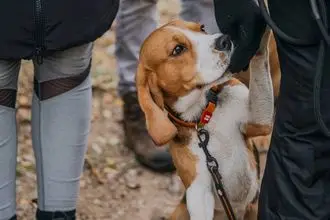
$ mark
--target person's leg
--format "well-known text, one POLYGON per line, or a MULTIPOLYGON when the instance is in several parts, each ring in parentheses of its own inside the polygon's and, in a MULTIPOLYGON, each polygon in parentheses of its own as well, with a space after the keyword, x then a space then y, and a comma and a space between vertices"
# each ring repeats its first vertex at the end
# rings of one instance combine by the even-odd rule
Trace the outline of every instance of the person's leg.
POLYGON ((145 38, 157 27, 157 23, 156 19, 157 13, 157 0, 122 0, 120 3, 120 7, 118 12, 116 26, 116 49, 115 53, 117 60, 118 72, 120 79, 118 86, 119 95, 123 97, 127 93, 136 91, 135 82, 135 75, 137 68, 138 59, 140 47, 145 38))
MULTIPOLYGON (((314 92, 313 88, 316 71, 316 66, 319 49, 319 45, 304 47, 293 45, 277 38, 278 51, 282 74, 281 79, 280 94, 277 101, 277 110, 271 144, 268 154, 266 166, 261 188, 258 220, 291 220, 295 219, 304 220, 316 219, 321 220, 330 219, 330 138, 322 133, 314 114, 314 92)), ((291 36, 303 39, 318 38, 320 34, 314 21, 308 1, 292 0, 269 0, 269 6, 272 17, 276 24, 286 33, 291 36)), ((329 48, 327 48, 321 88, 321 111, 326 124, 330 126, 330 108, 329 95, 330 81, 329 48)))
POLYGON ((87 140, 90 128, 92 97, 90 70, 92 51, 92 43, 72 48, 65 51, 58 52, 49 57, 44 58, 43 64, 39 65, 35 63, 35 77, 34 92, 32 110, 32 137, 37 169, 38 197, 38 210, 36 215, 38 220, 47 220, 56 219, 71 220, 75 219, 75 214, 76 204, 79 193, 79 182, 82 172, 84 162, 84 158, 87 147, 87 140))
POLYGON ((214 9, 213 0, 181 0, 181 7, 180 16, 183 20, 197 22, 205 25, 205 29, 207 33, 212 34, 219 32, 219 28, 218 27, 214 16, 210 16, 210 15, 214 15, 214 9))
POLYGON ((0 60, 0 220, 15 219, 16 207, 16 168, 17 146, 16 116, 16 112, 15 108, 18 76, 20 67, 20 61, 8 61, 0 60))
POLYGON ((156 16, 157 9, 156 6, 157 0, 122 0, 117 17, 116 32, 116 50, 115 54, 117 59, 118 71, 120 78, 118 88, 118 92, 124 102, 124 125, 126 145, 134 151, 139 162, 156 171, 171 171, 174 169, 171 157, 165 148, 156 148, 148 134, 145 123, 144 115, 138 103, 135 84, 135 76, 137 69, 139 51, 141 45, 147 36, 157 27, 156 16))

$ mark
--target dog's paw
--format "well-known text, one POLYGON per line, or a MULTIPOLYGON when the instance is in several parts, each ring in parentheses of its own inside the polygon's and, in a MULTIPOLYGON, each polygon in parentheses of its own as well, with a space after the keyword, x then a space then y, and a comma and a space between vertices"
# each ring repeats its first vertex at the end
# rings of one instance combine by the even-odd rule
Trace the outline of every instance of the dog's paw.
POLYGON ((268 152, 268 151, 270 144, 271 138, 271 134, 264 136, 251 137, 253 138, 250 139, 253 145, 258 149, 259 153, 264 153, 268 152))
POLYGON ((247 138, 251 138, 261 136, 265 136, 269 135, 272 131, 272 130, 271 126, 267 125, 263 125, 249 122, 245 123, 240 123, 239 128, 242 134, 244 134, 247 138))

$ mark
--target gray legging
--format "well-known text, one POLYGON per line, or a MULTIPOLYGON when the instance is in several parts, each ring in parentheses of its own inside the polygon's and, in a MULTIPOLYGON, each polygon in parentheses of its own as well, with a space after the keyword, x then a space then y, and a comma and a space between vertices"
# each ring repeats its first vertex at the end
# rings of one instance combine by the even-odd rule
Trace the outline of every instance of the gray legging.
MULTIPOLYGON (((91 80, 89 74, 93 43, 91 43, 64 51, 58 52, 49 57, 45 58, 42 65, 35 64, 35 84, 32 108, 32 137, 36 163, 38 190, 38 208, 43 211, 67 211, 75 209, 79 190, 79 180, 81 175, 87 143, 87 139, 90 127, 91 103, 92 96, 91 89, 91 80)), ((16 209, 15 174, 17 150, 17 138, 15 112, 15 105, 18 75, 20 67, 20 61, 8 61, 0 60, 0 220, 7 220, 15 214, 16 209)))

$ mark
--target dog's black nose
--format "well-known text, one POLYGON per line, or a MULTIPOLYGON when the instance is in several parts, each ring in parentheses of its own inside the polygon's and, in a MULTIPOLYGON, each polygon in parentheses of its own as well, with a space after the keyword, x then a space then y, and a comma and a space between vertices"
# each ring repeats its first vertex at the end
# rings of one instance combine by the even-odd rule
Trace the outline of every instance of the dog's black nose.
POLYGON ((229 36, 227 35, 223 35, 221 36, 215 40, 215 49, 219 51, 229 51, 231 48, 231 41, 229 36))

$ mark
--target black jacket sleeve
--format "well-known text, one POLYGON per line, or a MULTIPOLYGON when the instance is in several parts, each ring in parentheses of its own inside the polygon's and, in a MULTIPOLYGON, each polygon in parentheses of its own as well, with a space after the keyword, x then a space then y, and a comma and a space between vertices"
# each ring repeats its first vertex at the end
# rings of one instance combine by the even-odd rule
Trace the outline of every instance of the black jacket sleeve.
POLYGON ((110 27, 116 16, 119 6, 119 0, 26 0, 0 0, 0 24, 1 28, 0 41, 0 59, 11 59, 32 58, 39 50, 44 55, 50 52, 61 50, 93 41, 104 34, 110 27))

